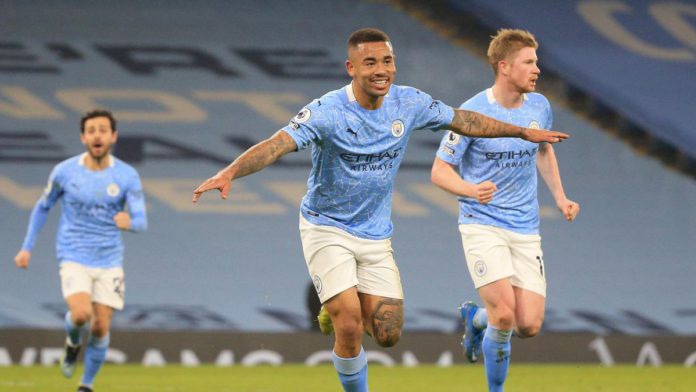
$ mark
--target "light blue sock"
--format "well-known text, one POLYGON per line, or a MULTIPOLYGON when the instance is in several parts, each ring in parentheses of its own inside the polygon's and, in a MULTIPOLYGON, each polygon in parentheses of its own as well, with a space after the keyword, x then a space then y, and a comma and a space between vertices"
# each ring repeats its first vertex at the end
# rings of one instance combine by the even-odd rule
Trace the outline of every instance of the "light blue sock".
POLYGON ((81 382, 81 385, 92 386, 95 378, 105 360, 106 354, 110 341, 110 335, 106 334, 105 336, 100 338, 93 336, 91 336, 85 352, 84 363, 84 371, 81 382))
POLYGON ((486 308, 478 308, 473 318, 473 323, 474 327, 480 330, 483 330, 487 328, 488 322, 487 312, 486 308))
POLYGON ((368 392, 367 377, 367 359, 363 348, 361 346, 361 350, 357 357, 351 358, 342 358, 333 353, 333 362, 345 392, 368 392))
POLYGON ((499 330, 488 324, 482 343, 482 349, 484 357, 486 373, 490 392, 502 392, 507 375, 511 349, 511 345, 510 341, 512 334, 512 330, 499 330))
POLYGON ((65 316, 65 330, 67 334, 70 344, 74 346, 81 344, 81 337, 84 325, 80 326, 75 325, 72 320, 71 312, 69 310, 65 316))

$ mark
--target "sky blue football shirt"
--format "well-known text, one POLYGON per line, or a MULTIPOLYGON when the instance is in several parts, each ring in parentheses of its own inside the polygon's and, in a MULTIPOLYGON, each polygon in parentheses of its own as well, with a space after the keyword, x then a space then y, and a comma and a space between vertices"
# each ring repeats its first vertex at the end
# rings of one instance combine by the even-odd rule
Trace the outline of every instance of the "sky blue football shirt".
POLYGON ((299 150, 311 145, 313 166, 307 183, 308 189, 301 206, 301 213, 310 223, 337 227, 359 238, 374 239, 383 239, 391 237, 393 229, 391 218, 393 182, 406 150, 408 140, 412 132, 419 129, 440 130, 450 125, 454 115, 453 108, 412 87, 392 85, 380 108, 375 110, 364 109, 357 101, 350 84, 343 88, 330 92, 306 106, 283 128, 295 141, 299 150))
POLYGON ((73 261, 90 267, 101 268, 117 267, 122 265, 124 248, 121 236, 121 230, 116 227, 113 217, 127 205, 131 219, 131 230, 136 232, 146 230, 147 224, 145 201, 139 176, 135 168, 110 155, 111 165, 105 169, 97 171, 89 170, 84 164, 86 153, 65 160, 55 166, 50 175, 47 186, 32 212, 27 233, 22 248, 29 251, 33 249, 38 234, 45 222, 50 209, 61 199, 61 214, 56 236, 56 250, 59 261, 73 261))
MULTIPOLYGON (((539 218, 539 208, 537 198, 536 156, 538 149, 538 144, 515 138, 476 138, 460 136, 450 131, 444 135, 436 156, 446 162, 455 166, 464 180, 476 184, 489 180, 496 184, 498 190, 489 204, 483 205, 473 198, 459 197, 459 224, 482 224, 494 226, 525 234, 538 234, 539 218)), ((477 112, 514 125, 531 128, 551 129, 553 119, 550 104, 543 95, 536 93, 524 94, 523 106, 513 109, 508 109, 498 104, 490 88, 481 92, 462 104, 460 108, 477 112)))

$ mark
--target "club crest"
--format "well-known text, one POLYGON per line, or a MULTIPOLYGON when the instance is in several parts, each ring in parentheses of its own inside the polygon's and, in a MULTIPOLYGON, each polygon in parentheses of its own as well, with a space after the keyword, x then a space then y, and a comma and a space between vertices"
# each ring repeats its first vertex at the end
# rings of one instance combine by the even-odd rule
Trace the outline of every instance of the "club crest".
POLYGON ((391 127, 391 131, 393 135, 393 136, 397 137, 397 138, 402 136, 405 130, 405 128, 404 123, 400 120, 396 120, 392 123, 391 127))
POLYGON ((108 185, 106 189, 107 195, 112 196, 110 197, 115 197, 120 193, 120 189, 118 185, 116 183, 112 183, 108 185))
POLYGON ((323 285, 322 281, 318 275, 315 275, 313 278, 313 283, 317 294, 321 294, 322 288, 323 290, 323 285))
POLYGON ((486 264, 483 260, 479 260, 475 262, 474 267, 475 272, 477 276, 482 277, 487 273, 487 268, 486 264))

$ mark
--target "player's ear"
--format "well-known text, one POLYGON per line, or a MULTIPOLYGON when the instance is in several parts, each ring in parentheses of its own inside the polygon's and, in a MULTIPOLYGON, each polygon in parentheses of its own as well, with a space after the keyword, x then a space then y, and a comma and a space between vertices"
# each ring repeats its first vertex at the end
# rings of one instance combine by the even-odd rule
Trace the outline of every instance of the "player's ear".
POLYGON ((512 58, 507 58, 503 59, 498 62, 498 73, 502 75, 509 75, 510 71, 510 69, 514 61, 514 57, 512 58))
POLYGON ((350 60, 346 60, 345 64, 347 73, 352 78, 354 77, 355 73, 355 68, 353 64, 350 60))

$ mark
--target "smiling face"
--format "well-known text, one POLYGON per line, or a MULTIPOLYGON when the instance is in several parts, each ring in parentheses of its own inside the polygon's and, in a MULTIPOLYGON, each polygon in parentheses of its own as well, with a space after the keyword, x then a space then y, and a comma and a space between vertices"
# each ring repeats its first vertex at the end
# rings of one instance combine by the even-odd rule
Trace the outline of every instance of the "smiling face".
POLYGON ((112 128, 109 118, 105 117, 94 117, 85 121, 83 130, 81 134, 81 141, 85 146, 87 151, 92 158, 97 161, 100 161, 109 154, 113 145, 117 139, 117 133, 112 128))
POLYGON ((382 99, 388 92, 393 82, 396 71, 394 54, 391 45, 388 41, 382 41, 378 42, 365 42, 349 48, 349 58, 346 62, 346 67, 348 74, 353 78, 353 90, 360 104, 364 106, 368 102, 372 105, 377 104, 378 107, 382 99))
POLYGON ((537 64, 538 61, 535 48, 529 47, 524 47, 510 55, 505 61, 501 61, 499 72, 499 76, 506 78, 508 83, 514 87, 519 93, 527 93, 535 91, 536 87, 536 83, 540 74, 540 70, 537 64))

